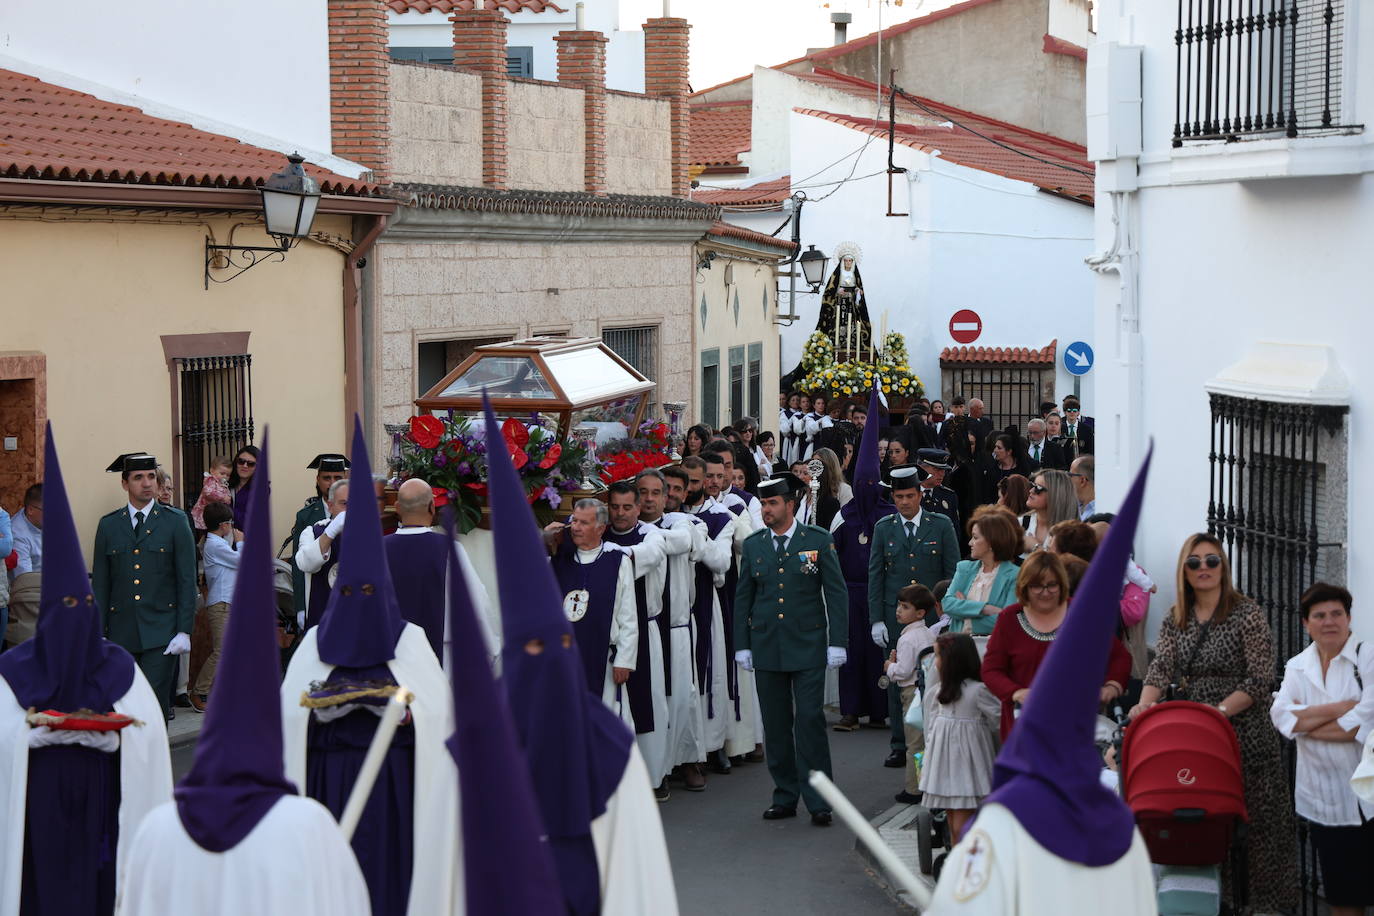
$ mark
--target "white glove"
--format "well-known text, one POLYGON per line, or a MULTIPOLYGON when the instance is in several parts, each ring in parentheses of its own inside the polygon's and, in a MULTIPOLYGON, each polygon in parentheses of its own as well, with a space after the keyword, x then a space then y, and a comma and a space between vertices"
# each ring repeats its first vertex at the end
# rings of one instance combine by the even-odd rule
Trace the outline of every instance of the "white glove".
POLYGON ((874 643, 880 648, 886 648, 888 644, 888 634, 886 625, 881 622, 872 624, 871 635, 874 643))
POLYGON ((303 632, 305 628, 305 621, 306 615, 304 611, 299 611, 296 616, 296 620, 299 630, 303 632))
POLYGON ((177 633, 169 643, 164 652, 164 655, 180 655, 188 653, 191 648, 191 644, 189 635, 185 633, 177 633))
POLYGON ((341 531, 345 522, 346 512, 341 512, 332 518, 323 533, 331 538, 331 540, 336 539, 341 531))
POLYGON ((747 649, 739 650, 735 653, 735 661, 743 667, 747 671, 754 671, 752 655, 752 651, 747 649))
POLYGON ((827 648, 827 665, 831 668, 837 668, 843 666, 847 660, 847 650, 843 647, 834 647, 832 646, 827 648))

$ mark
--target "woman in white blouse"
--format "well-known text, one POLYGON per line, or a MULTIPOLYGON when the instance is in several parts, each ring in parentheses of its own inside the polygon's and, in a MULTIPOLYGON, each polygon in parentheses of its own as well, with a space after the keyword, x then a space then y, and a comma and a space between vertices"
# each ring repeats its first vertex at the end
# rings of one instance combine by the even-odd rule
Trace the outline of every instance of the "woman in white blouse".
POLYGON ((1300 615, 1313 643, 1287 662, 1282 685, 1271 708, 1271 718, 1279 733, 1297 742, 1295 805, 1297 813, 1311 822, 1311 835, 1319 860, 1326 899, 1333 916, 1359 916, 1374 898, 1374 804, 1358 799, 1349 784, 1360 761, 1362 745, 1374 723, 1374 646, 1365 647, 1350 633, 1352 596, 1345 588, 1318 582, 1300 598, 1300 615))

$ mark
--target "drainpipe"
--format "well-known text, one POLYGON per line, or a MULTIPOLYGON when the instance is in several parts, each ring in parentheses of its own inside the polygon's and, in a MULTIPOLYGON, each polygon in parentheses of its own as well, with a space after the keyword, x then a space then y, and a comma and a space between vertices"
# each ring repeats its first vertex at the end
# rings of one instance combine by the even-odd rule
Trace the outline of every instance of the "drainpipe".
POLYGON ((362 272, 367 264, 367 256, 388 223, 387 215, 371 218, 371 223, 346 258, 343 269, 343 316, 345 375, 344 389, 345 431, 351 429, 353 414, 358 414, 368 420, 363 404, 364 340, 362 289, 362 272))

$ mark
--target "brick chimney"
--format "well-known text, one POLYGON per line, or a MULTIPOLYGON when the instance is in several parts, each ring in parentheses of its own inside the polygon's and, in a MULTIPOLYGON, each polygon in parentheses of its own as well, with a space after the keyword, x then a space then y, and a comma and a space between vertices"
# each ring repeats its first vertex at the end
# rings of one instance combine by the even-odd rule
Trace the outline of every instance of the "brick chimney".
POLYGON ((686 19, 665 17, 648 20, 644 25, 645 41, 645 91, 648 95, 666 98, 670 103, 671 140, 672 145, 671 192, 673 196, 687 197, 690 185, 689 166, 689 112, 687 100, 689 92, 689 24, 686 19))
POLYGON ((500 9, 483 9, 461 10, 455 7, 451 20, 453 27, 453 65, 480 73, 482 83, 483 161, 483 185, 503 191, 509 187, 507 141, 507 90, 506 37, 507 21, 500 9))
POLYGON ((584 30, 558 32, 554 38, 557 45, 559 82, 584 89, 584 116, 585 150, 584 160, 585 190, 590 193, 605 196, 607 187, 605 157, 606 92, 605 88, 607 39, 601 32, 584 30))
POLYGON ((382 0, 328 0, 328 44, 330 75, 330 102, 332 154, 363 164, 372 171, 374 181, 384 183, 389 178, 389 80, 388 29, 382 0))

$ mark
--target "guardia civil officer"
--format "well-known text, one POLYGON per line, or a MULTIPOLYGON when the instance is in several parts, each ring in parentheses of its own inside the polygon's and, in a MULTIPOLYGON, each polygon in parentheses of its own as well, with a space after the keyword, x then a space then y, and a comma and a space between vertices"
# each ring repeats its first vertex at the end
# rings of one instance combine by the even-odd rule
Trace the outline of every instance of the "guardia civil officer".
POLYGON ((324 521, 329 515, 326 505, 329 488, 337 480, 345 479, 350 465, 346 457, 336 453, 323 453, 316 456, 306 468, 316 470, 315 484, 316 494, 305 501, 301 510, 297 512, 291 533, 291 563, 294 603, 295 612, 302 613, 306 608, 305 574, 296 563, 295 554, 299 550, 301 534, 317 522, 324 521))
POLYGON ((736 661, 754 676, 764 728, 767 764, 775 785, 772 802, 762 815, 768 820, 794 817, 799 796, 805 803, 814 825, 827 827, 832 821, 831 807, 811 786, 807 775, 814 769, 832 775, 823 707, 826 666, 837 668, 847 660, 848 596, 832 537, 824 529, 800 523, 795 516, 803 486, 798 476, 785 471, 758 485, 765 528, 750 534, 742 548, 734 618, 736 661))
POLYGON ((92 587, 96 603, 104 612, 103 626, 106 637, 129 652, 145 675, 169 721, 172 717, 171 703, 177 678, 178 656, 189 652, 196 604, 196 556, 190 521, 180 509, 157 502, 157 458, 145 453, 132 453, 119 456, 106 470, 120 473, 127 504, 99 519, 93 555, 92 587))
MULTIPOLYGON (((895 616, 898 591, 907 586, 918 583, 932 589, 940 580, 951 578, 960 559, 960 550, 954 524, 942 514, 924 510, 919 479, 922 472, 916 465, 904 465, 891 469, 892 499, 899 513, 881 518, 875 525, 870 552, 868 574, 868 608, 872 639, 881 648, 895 646, 902 628, 895 616)), ((889 689, 889 721, 891 728, 891 750, 883 765, 894 768, 905 766, 906 749, 899 690, 894 683, 889 689)))
POLYGON ((943 485, 944 475, 951 469, 948 452, 942 449, 930 448, 922 448, 917 451, 917 463, 925 475, 919 474, 921 491, 921 510, 944 515, 957 529, 960 523, 958 495, 951 489, 943 485))

